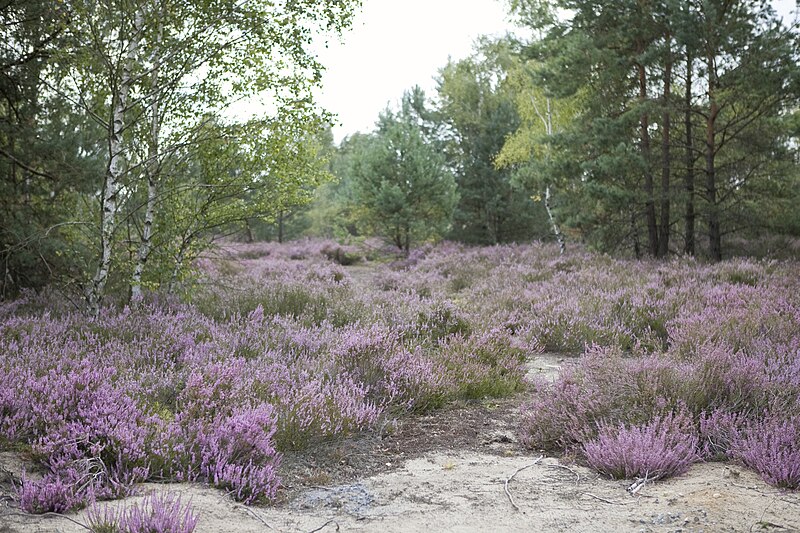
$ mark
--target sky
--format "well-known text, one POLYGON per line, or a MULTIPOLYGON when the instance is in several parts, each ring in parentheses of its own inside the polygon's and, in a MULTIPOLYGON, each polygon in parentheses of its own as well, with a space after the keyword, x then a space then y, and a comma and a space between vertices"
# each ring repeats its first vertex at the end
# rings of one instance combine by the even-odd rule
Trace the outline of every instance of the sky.
POLYGON ((379 114, 390 102, 393 106, 400 100, 404 91, 418 84, 429 94, 434 93, 436 85, 434 79, 439 69, 445 66, 449 58, 461 59, 470 55, 474 42, 479 36, 488 34, 500 36, 513 29, 513 25, 508 21, 503 0, 364 0, 363 11, 356 16, 352 29, 344 33, 341 44, 336 38, 318 56, 327 69, 323 76, 323 87, 317 96, 318 102, 322 107, 338 115, 341 125, 333 127, 336 142, 357 131, 371 131, 379 114))
MULTIPOLYGON (((507 16, 505 0, 364 0, 363 10, 356 15, 352 29, 346 32, 341 39, 331 39, 327 49, 320 48, 319 57, 327 69, 323 76, 323 86, 317 96, 318 104, 337 115, 339 123, 333 131, 337 144, 345 135, 372 130, 379 113, 389 104, 396 105, 405 90, 419 84, 430 96, 435 92, 436 84, 434 78, 450 57, 455 60, 470 56, 474 41, 481 35, 500 36, 515 29, 507 16)), ((795 6, 795 0, 773 0, 773 6, 786 20, 795 6)))

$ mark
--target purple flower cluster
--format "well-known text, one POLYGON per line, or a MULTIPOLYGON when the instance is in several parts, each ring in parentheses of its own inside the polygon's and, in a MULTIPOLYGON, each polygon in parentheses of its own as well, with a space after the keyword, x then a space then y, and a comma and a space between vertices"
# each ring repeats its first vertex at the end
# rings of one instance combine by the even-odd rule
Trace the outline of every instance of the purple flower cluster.
POLYGON ((116 511, 107 506, 101 507, 95 505, 88 511, 88 520, 90 529, 96 533, 192 533, 197 525, 198 519, 189 505, 183 505, 180 497, 176 497, 168 493, 159 494, 151 493, 144 498, 140 505, 135 504, 127 508, 121 508, 116 511))
POLYGON ((136 307, 107 307, 96 320, 54 305, 51 313, 46 297, 34 296, 0 309, 0 439, 27 450, 37 469, 24 478, 19 488, 20 505, 30 512, 65 511, 95 500, 129 494, 137 482, 148 480, 197 480, 221 487, 246 503, 272 499, 278 490, 281 452, 371 428, 388 417, 433 408, 451 399, 506 395, 522 389, 525 357, 540 349, 531 335, 478 321, 472 309, 438 293, 425 296, 404 290, 390 291, 368 285, 356 286, 345 268, 317 242, 282 247, 274 245, 238 246, 221 257, 201 261, 205 281, 186 294, 187 302, 157 298, 136 307))
POLYGON ((800 416, 795 415, 788 418, 772 415, 751 424, 733 444, 733 454, 745 464, 760 473, 765 481, 776 486, 791 489, 800 489, 800 416))
POLYGON ((522 441, 532 448, 567 451, 611 475, 661 477, 681 472, 698 458, 739 460, 757 470, 772 484, 798 486, 800 398, 800 277, 797 263, 734 261, 711 266, 681 259, 666 263, 619 260, 578 251, 560 257, 554 247, 539 245, 469 248, 449 243, 421 248, 405 260, 349 270, 347 257, 370 255, 330 243, 311 241, 291 244, 230 245, 197 263, 199 284, 188 284, 182 301, 153 295, 139 307, 107 307, 96 320, 74 313, 51 295, 31 295, 0 306, 0 440, 24 449, 37 466, 18 487, 21 507, 33 512, 64 511, 98 499, 125 495, 142 480, 196 480, 222 487, 244 502, 273 499, 278 489, 281 452, 375 427, 388 417, 434 408, 452 399, 510 395, 525 388, 525 361, 544 350, 583 356, 564 366, 556 382, 536 381, 521 415, 522 441))
POLYGON ((583 452, 589 465, 602 473, 614 478, 640 478, 655 480, 683 473, 698 459, 698 440, 691 418, 679 411, 675 414, 671 412, 661 416, 657 416, 644 425, 628 427, 622 424, 616 426, 600 423, 597 437, 583 445, 583 452))

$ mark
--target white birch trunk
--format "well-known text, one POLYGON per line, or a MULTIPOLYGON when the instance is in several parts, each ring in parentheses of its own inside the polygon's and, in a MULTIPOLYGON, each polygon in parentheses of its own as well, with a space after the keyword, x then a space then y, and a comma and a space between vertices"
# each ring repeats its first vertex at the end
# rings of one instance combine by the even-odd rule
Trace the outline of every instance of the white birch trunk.
MULTIPOLYGON (((174 265, 168 287, 168 294, 173 294, 177 286, 179 277, 186 257, 186 253, 192 240, 190 236, 183 239, 183 240, 176 256, 174 265)), ((189 235, 191 235, 192 229, 190 229, 189 235)))
POLYGON ((152 241, 152 231, 157 192, 156 177, 154 173, 149 170, 147 171, 148 193, 142 238, 137 256, 137 260, 132 277, 131 284, 131 299, 134 301, 139 301, 143 298, 142 285, 142 276, 151 251, 152 241))
MULTIPOLYGON (((560 254, 564 254, 566 250, 566 244, 564 236, 556 220, 552 210, 551 197, 551 186, 548 184, 545 189, 545 207, 552 230, 559 245, 560 254)), ((551 101, 549 97, 546 98, 546 116, 540 112, 535 100, 532 96, 531 98, 532 103, 537 114, 544 124, 547 137, 553 136, 552 114, 551 101)))
POLYGON ((132 72, 142 34, 144 19, 142 11, 137 9, 134 22, 133 34, 128 42, 119 85, 114 97, 112 122, 109 138, 109 159, 103 187, 101 230, 101 251, 99 263, 87 294, 88 311, 94 316, 98 316, 110 270, 114 234, 116 229, 116 220, 117 202, 121 177, 124 171, 125 159, 123 152, 123 134, 125 126, 125 114, 128 104, 128 98, 133 80, 132 72))
POLYGON ((160 140, 161 118, 159 82, 159 66, 161 52, 163 13, 159 13, 158 28, 153 57, 152 86, 153 100, 150 107, 151 120, 150 135, 148 146, 148 157, 145 169, 147 180, 147 202, 142 235, 136 263, 131 282, 131 298, 134 302, 139 301, 143 298, 142 285, 142 276, 152 248, 152 239, 157 193, 157 182, 160 165, 160 140))
POLYGON ((560 250, 560 254, 564 254, 566 250, 565 240, 556 221, 551 208, 551 189, 549 185, 545 188, 545 208, 553 231, 556 237, 560 250))

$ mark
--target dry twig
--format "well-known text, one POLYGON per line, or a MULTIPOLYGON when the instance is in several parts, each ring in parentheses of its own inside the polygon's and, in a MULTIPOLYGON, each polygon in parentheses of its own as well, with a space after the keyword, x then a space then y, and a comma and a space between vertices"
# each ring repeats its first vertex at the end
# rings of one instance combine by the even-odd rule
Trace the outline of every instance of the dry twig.
POLYGON ((509 489, 509 484, 518 473, 526 469, 534 466, 538 464, 545 456, 541 455, 532 463, 524 466, 517 469, 510 477, 506 479, 504 486, 504 490, 509 500, 512 505, 517 511, 522 511, 519 507, 515 502, 511 493, 509 489))
POLYGON ((729 482, 730 485, 735 487, 744 489, 756 492, 763 495, 770 496, 776 496, 784 493, 780 491, 765 491, 761 490, 756 486, 750 486, 734 483, 736 482, 729 482))
POLYGON ((315 533, 322 530, 324 528, 332 523, 336 525, 336 532, 340 531, 340 527, 338 523, 333 519, 326 521, 323 525, 322 525, 317 528, 310 531, 307 533, 315 533))
POLYGON ((240 506, 240 508, 242 508, 250 514, 264 525, 270 530, 274 530, 274 528, 269 524, 258 514, 253 510, 245 506, 240 506))
POLYGON ((634 482, 626 489, 631 495, 636 495, 646 484, 648 480, 646 475, 644 478, 636 478, 634 482))
POLYGON ((615 502, 598 496, 588 492, 583 492, 582 494, 593 498, 608 504, 615 505, 626 505, 629 503, 627 502, 615 502))
POLYGON ((41 513, 34 515, 26 513, 15 512, 6 513, 0 514, 0 517, 13 516, 18 516, 27 518, 31 518, 33 516, 50 516, 62 518, 67 520, 87 530, 91 531, 90 527, 67 516, 59 513, 53 512, 49 512, 41 513))
POLYGON ((576 485, 580 483, 581 477, 579 473, 572 469, 564 465, 558 464, 553 464, 549 465, 544 465, 551 468, 560 468, 568 471, 572 473, 572 474, 576 476, 576 485))

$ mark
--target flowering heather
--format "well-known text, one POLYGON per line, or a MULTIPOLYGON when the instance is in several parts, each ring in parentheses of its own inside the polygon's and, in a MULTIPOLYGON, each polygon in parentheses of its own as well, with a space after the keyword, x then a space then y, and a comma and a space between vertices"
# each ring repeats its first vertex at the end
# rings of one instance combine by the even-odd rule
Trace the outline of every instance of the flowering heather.
POLYGON ((600 424, 598 437, 584 444, 583 449, 588 464, 600 472, 615 478, 632 478, 637 477, 654 480, 680 474, 686 471, 692 463, 699 459, 697 452, 698 442, 691 419, 682 413, 674 414, 670 412, 656 417, 642 426, 633 426, 600 424))
POLYGON ((796 421, 800 417, 800 276, 796 262, 733 261, 711 266, 680 258, 668 263, 628 261, 577 251, 561 256, 554 247, 539 245, 469 248, 449 243, 421 248, 402 260, 373 264, 374 255, 326 241, 288 244, 227 245, 217 256, 198 261, 196 282, 178 299, 152 295, 140 307, 106 307, 95 320, 74 312, 51 294, 28 294, 16 302, 0 303, 0 442, 24 449, 36 467, 18 486, 19 504, 30 512, 63 511, 128 493, 143 480, 195 480, 219 486, 246 503, 273 499, 280 485, 280 453, 377 427, 390 417, 431 409, 452 400, 511 395, 524 389, 525 361, 544 350, 576 355, 554 382, 533 382, 519 421, 523 440, 531 448, 570 452, 601 469, 621 475, 669 475, 680 471, 697 457, 738 459, 756 469, 772 483, 795 487, 796 421), (640 449, 646 444, 670 461, 660 465, 640 449), (755 428, 769 419, 775 437, 761 438, 755 428))
POLYGON ((135 504, 128 508, 124 507, 116 511, 107 506, 101 507, 95 505, 88 511, 88 519, 90 530, 95 533, 193 533, 198 520, 189 505, 184 506, 180 498, 167 493, 161 494, 151 493, 144 498, 140 505, 135 504))
POLYGON ((752 423, 733 444, 733 453, 746 465, 758 472, 766 482, 776 486, 791 489, 800 489, 800 416, 795 415, 788 419, 773 415, 752 423))
POLYGON ((194 480, 220 487, 245 503, 273 499, 279 486, 281 452, 372 428, 389 416, 438 407, 451 399, 506 395, 521 389, 524 357, 538 348, 529 338, 519 339, 507 330, 476 322, 471 312, 444 298, 356 287, 340 256, 313 242, 290 246, 258 245, 201 264, 206 282, 186 295, 187 302, 155 298, 139 307, 108 307, 94 320, 61 307, 51 314, 46 297, 32 295, 0 309, 0 439, 28 450, 40 475, 25 476, 18 488, 19 504, 30 512, 67 511, 92 501, 129 494, 136 483, 147 480, 194 480))

